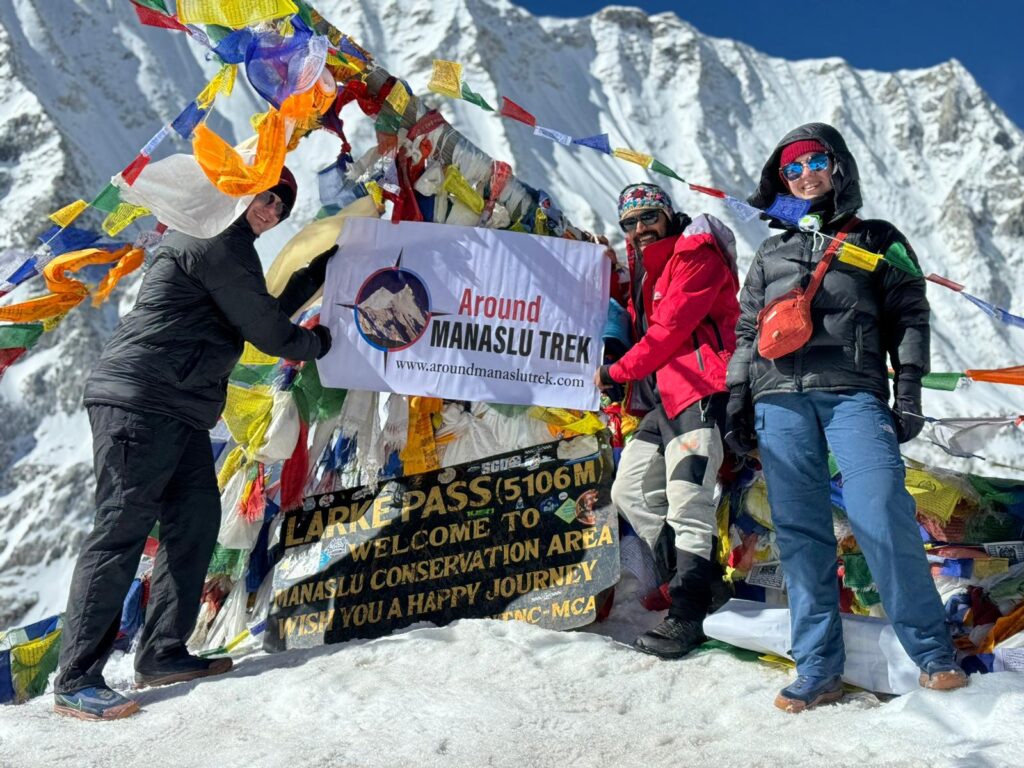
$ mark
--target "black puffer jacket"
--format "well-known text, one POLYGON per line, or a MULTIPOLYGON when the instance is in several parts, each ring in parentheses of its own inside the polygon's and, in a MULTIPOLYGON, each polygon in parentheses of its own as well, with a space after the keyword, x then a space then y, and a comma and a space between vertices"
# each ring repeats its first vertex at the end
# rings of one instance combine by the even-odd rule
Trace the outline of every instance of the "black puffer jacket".
MULTIPOLYGON (((806 287, 829 242, 774 220, 785 231, 764 241, 755 256, 740 295, 741 315, 737 325, 737 349, 729 365, 727 383, 731 386, 749 383, 754 400, 767 394, 817 390, 830 391, 866 391, 888 400, 887 355, 897 375, 897 382, 917 383, 929 369, 929 307, 925 294, 925 281, 881 262, 872 273, 834 259, 812 303, 813 336, 798 352, 770 361, 759 356, 757 318, 764 306, 797 286, 806 287)), ((827 124, 813 123, 794 130, 779 143, 763 168, 760 186, 748 202, 760 208, 768 207, 778 193, 789 194, 779 175, 779 161, 782 148, 795 141, 814 138, 828 148, 834 160, 832 199, 825 202, 825 221, 821 231, 834 236, 862 204, 856 164, 839 132, 827 124)), ((867 220, 855 225, 848 237, 849 243, 882 255, 895 242, 901 242, 916 265, 917 259, 903 235, 892 224, 881 220, 867 220)))
POLYGON ((316 334, 292 323, 288 317, 310 298, 323 282, 324 264, 315 263, 295 273, 279 299, 269 295, 254 243, 256 237, 243 216, 218 236, 204 240, 177 233, 167 235, 145 277, 133 310, 123 317, 86 384, 84 400, 86 405, 103 404, 170 415, 202 430, 213 428, 225 404, 228 376, 240 358, 245 340, 267 354, 298 360, 313 360, 321 350, 316 334))

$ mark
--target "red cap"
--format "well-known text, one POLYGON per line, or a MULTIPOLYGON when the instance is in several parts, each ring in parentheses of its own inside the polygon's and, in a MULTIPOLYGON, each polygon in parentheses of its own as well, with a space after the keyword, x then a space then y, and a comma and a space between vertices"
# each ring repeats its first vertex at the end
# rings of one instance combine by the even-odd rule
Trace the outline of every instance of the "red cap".
POLYGON ((828 153, 827 148, 817 140, 810 139, 797 141, 790 144, 783 148, 780 159, 780 168, 792 162, 797 158, 809 152, 819 152, 828 153))
POLYGON ((295 203, 297 195, 297 183, 292 173, 286 166, 282 166, 278 183, 269 189, 280 197, 284 205, 284 210, 281 217, 282 220, 288 217, 295 203))

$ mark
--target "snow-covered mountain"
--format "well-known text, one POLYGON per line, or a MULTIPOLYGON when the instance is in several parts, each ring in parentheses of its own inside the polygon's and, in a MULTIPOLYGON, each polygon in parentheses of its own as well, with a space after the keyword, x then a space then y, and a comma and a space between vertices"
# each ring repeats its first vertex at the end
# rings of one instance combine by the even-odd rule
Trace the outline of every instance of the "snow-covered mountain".
MULTIPOLYGON (((363 0, 357 3, 320 0, 318 10, 376 55, 378 61, 424 95, 434 57, 461 61, 466 82, 493 105, 505 94, 535 114, 540 124, 577 136, 609 132, 612 144, 649 152, 691 181, 721 188, 739 197, 751 193, 765 158, 781 135, 802 122, 823 119, 843 131, 861 167, 867 215, 888 218, 908 234, 926 270, 968 284, 974 294, 1021 313, 1024 296, 1014 277, 1024 274, 1024 136, 955 60, 930 69, 887 73, 854 69, 839 59, 792 62, 768 56, 737 42, 707 37, 671 13, 649 16, 636 8, 612 7, 581 19, 539 18, 504 0, 363 0)), ((4 0, 0 2, 0 70, 6 91, 0 110, 0 247, 26 247, 47 225, 46 214, 79 197, 90 199, 160 127, 179 112, 217 68, 183 34, 140 27, 128 0, 4 0)), ((61 609, 74 555, 91 521, 92 471, 87 419, 80 403, 83 380, 120 314, 131 305, 137 279, 106 307, 78 309, 0 382, 0 628, 61 609)), ((523 181, 549 191, 571 219, 584 228, 616 236, 614 203, 621 186, 647 178, 666 185, 680 209, 711 212, 736 226, 743 267, 766 232, 761 222, 738 223, 721 204, 667 179, 582 147, 566 148, 533 136, 530 129, 471 106, 426 94, 460 130, 487 152, 510 162, 523 181)), ((951 292, 933 286, 935 371, 1001 367, 1024 362, 1024 332, 1004 326, 951 292)), ((260 240, 266 260, 318 208, 314 173, 337 155, 338 139, 322 134, 305 140, 288 161, 301 185, 295 213, 285 225, 260 240)), ((926 412, 938 416, 1024 413, 1024 395, 1010 387, 975 385, 963 392, 927 395, 926 412)), ((227 137, 249 135, 248 118, 264 104, 240 81, 232 97, 218 101, 213 127, 227 137)), ((353 108, 344 115, 357 154, 373 140, 372 123, 353 108)), ((1019 434, 986 453, 1004 463, 1023 464, 1019 434)), ((942 455, 915 444, 907 452, 935 460, 942 455)), ((980 463, 977 471, 1008 475, 1008 470, 980 463)), ((168 141, 165 151, 188 151, 184 143, 168 141)))
POLYGON ((412 287, 406 284, 399 292, 394 293, 383 287, 377 290, 359 305, 359 322, 364 333, 376 338, 386 345, 390 342, 408 344, 421 333, 427 321, 427 317, 418 305, 412 287))

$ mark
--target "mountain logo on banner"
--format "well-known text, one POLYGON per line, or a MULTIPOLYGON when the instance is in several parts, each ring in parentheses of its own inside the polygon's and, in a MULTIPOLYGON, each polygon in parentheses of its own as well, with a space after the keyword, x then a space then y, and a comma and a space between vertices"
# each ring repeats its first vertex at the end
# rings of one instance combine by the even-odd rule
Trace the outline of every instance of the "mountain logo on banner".
POLYGON ((414 272, 401 266, 401 252, 395 265, 378 270, 369 275, 359 288, 354 302, 339 305, 352 310, 359 335, 371 346, 386 353, 400 351, 410 347, 422 338, 430 322, 432 315, 429 292, 423 279, 414 272))

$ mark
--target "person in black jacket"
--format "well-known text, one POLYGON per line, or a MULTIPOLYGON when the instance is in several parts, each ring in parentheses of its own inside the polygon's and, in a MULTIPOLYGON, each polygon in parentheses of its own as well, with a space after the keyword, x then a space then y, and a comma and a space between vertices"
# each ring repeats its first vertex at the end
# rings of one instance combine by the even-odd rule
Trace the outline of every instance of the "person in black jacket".
POLYGON ((220 525, 220 502, 209 435, 226 402, 228 377, 248 341, 267 354, 297 360, 320 358, 330 349, 331 337, 325 326, 304 329, 288 319, 322 286, 332 248, 295 273, 279 298, 269 296, 254 240, 290 215, 297 191, 293 175, 284 167, 279 183, 256 197, 243 214, 220 235, 204 240, 173 232, 162 243, 144 279, 134 308, 123 318, 87 382, 84 399, 93 433, 97 510, 93 530, 86 539, 74 571, 64 622, 59 674, 55 683, 55 711, 86 719, 112 719, 133 714, 139 705, 106 686, 101 672, 118 632, 123 602, 136 572, 148 534, 160 522, 160 544, 154 565, 148 609, 135 658, 137 686, 153 686, 227 672, 231 659, 202 659, 189 654, 185 645, 197 619, 203 584, 220 525))
POLYGON ((787 135, 770 155, 750 204, 764 209, 784 193, 811 203, 810 216, 799 225, 772 219, 782 232, 767 239, 757 251, 741 292, 736 351, 728 367, 727 444, 740 456, 758 445, 790 603, 793 655, 797 665, 798 679, 779 693, 775 704, 791 712, 841 698, 844 655, 837 585, 837 546, 832 527, 828 454, 831 449, 843 476, 843 500, 853 529, 900 642, 921 670, 920 685, 940 689, 959 688, 968 682, 956 663, 941 603, 930 575, 915 519, 915 503, 905 487, 905 471, 898 444, 914 438, 922 429, 921 379, 929 370, 929 310, 923 278, 881 263, 872 271, 833 259, 811 304, 812 333, 801 348, 781 356, 759 353, 761 313, 765 307, 795 288, 805 288, 834 236, 845 236, 850 244, 881 255, 898 242, 916 266, 917 260, 906 238, 888 221, 855 218, 862 204, 857 165, 837 129, 818 123, 801 126, 787 135), (895 370, 895 403, 890 409, 887 367, 895 370))

